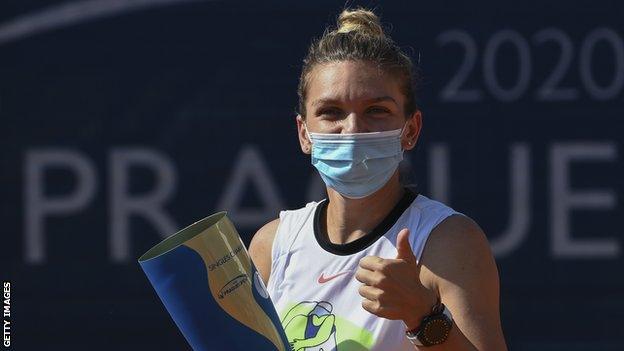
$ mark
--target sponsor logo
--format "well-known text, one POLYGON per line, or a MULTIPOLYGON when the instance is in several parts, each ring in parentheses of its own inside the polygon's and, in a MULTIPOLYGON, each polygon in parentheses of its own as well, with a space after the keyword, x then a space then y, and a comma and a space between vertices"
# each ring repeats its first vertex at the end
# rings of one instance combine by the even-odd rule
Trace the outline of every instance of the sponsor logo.
POLYGON ((319 275, 318 282, 319 284, 323 284, 329 281, 342 275, 344 275, 350 272, 351 271, 344 271, 346 272, 341 272, 334 275, 329 276, 325 277, 323 272, 320 276, 319 275))
POLYGON ((217 260, 213 263, 209 264, 208 269, 209 267, 209 271, 212 271, 222 265, 229 261, 234 257, 241 251, 242 251, 243 247, 242 245, 241 245, 236 248, 230 252, 229 252, 217 260))
POLYGON ((248 279, 247 275, 242 274, 238 276, 231 280, 222 287, 218 294, 218 299, 222 299, 243 285, 247 283, 248 283, 248 279))

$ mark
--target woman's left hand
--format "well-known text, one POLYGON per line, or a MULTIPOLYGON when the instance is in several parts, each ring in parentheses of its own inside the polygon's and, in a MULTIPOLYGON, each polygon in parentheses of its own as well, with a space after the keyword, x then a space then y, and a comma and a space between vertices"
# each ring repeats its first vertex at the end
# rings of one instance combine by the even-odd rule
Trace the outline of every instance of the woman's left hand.
POLYGON ((417 328, 424 317, 430 314, 438 298, 436 293, 424 287, 420 280, 420 266, 417 262, 409 243, 409 229, 404 229, 399 232, 397 239, 397 249, 398 253, 396 258, 383 258, 376 256, 368 256, 361 259, 355 278, 364 284, 359 289, 359 293, 363 298, 362 307, 369 312, 383 318, 395 320, 403 320, 408 330, 417 328))

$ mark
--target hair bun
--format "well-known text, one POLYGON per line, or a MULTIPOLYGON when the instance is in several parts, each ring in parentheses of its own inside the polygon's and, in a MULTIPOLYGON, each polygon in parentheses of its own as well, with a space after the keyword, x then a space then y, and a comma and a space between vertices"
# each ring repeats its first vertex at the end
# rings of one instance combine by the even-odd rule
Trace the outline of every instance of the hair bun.
POLYGON ((379 19, 373 12, 360 8, 359 9, 351 10, 347 9, 343 10, 338 19, 338 26, 337 33, 357 32, 368 35, 381 36, 385 36, 379 19))

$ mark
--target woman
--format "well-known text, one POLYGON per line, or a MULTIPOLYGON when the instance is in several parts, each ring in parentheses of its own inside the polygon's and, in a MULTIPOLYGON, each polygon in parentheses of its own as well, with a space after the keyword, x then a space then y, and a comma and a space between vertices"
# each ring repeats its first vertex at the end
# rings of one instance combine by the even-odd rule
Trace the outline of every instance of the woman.
POLYGON ((484 233, 473 221, 442 204, 404 188, 399 181, 398 166, 404 151, 414 148, 422 126, 422 116, 415 103, 413 70, 410 59, 385 35, 376 14, 363 9, 343 11, 338 20, 338 27, 313 43, 305 60, 299 86, 299 114, 296 119, 301 150, 309 155, 327 186, 327 200, 310 203, 298 210, 281 212, 279 218, 263 226, 255 235, 250 245, 249 252, 266 284, 294 350, 497 350, 506 350, 499 315, 499 283, 497 269, 484 233))

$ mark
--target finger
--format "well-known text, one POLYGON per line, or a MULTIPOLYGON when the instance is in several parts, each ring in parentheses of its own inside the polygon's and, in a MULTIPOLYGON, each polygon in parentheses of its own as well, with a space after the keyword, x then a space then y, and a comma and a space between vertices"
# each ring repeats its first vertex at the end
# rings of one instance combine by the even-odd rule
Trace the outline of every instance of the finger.
POLYGON ((397 251, 397 259, 401 259, 412 262, 416 262, 416 259, 412 250, 411 246, 409 242, 409 230, 406 228, 400 231, 397 236, 397 241, 396 245, 397 251))
POLYGON ((361 285, 358 289, 358 293, 363 297, 369 300, 383 302, 382 299, 383 301, 385 297, 384 293, 384 290, 378 288, 373 286, 365 285, 361 285))
POLYGON ((389 287, 388 286, 390 282, 389 278, 385 275, 377 271, 370 271, 363 269, 357 269, 355 276, 356 280, 364 284, 381 288, 389 287))
POLYGON ((360 268, 366 269, 370 271, 376 271, 381 270, 384 266, 384 259, 380 257, 376 256, 367 256, 360 259, 359 264, 360 268))
POLYGON ((377 301, 374 301, 364 298, 361 304, 363 309, 364 309, 369 312, 378 316, 382 317, 381 315, 383 312, 383 308, 381 304, 377 301))

